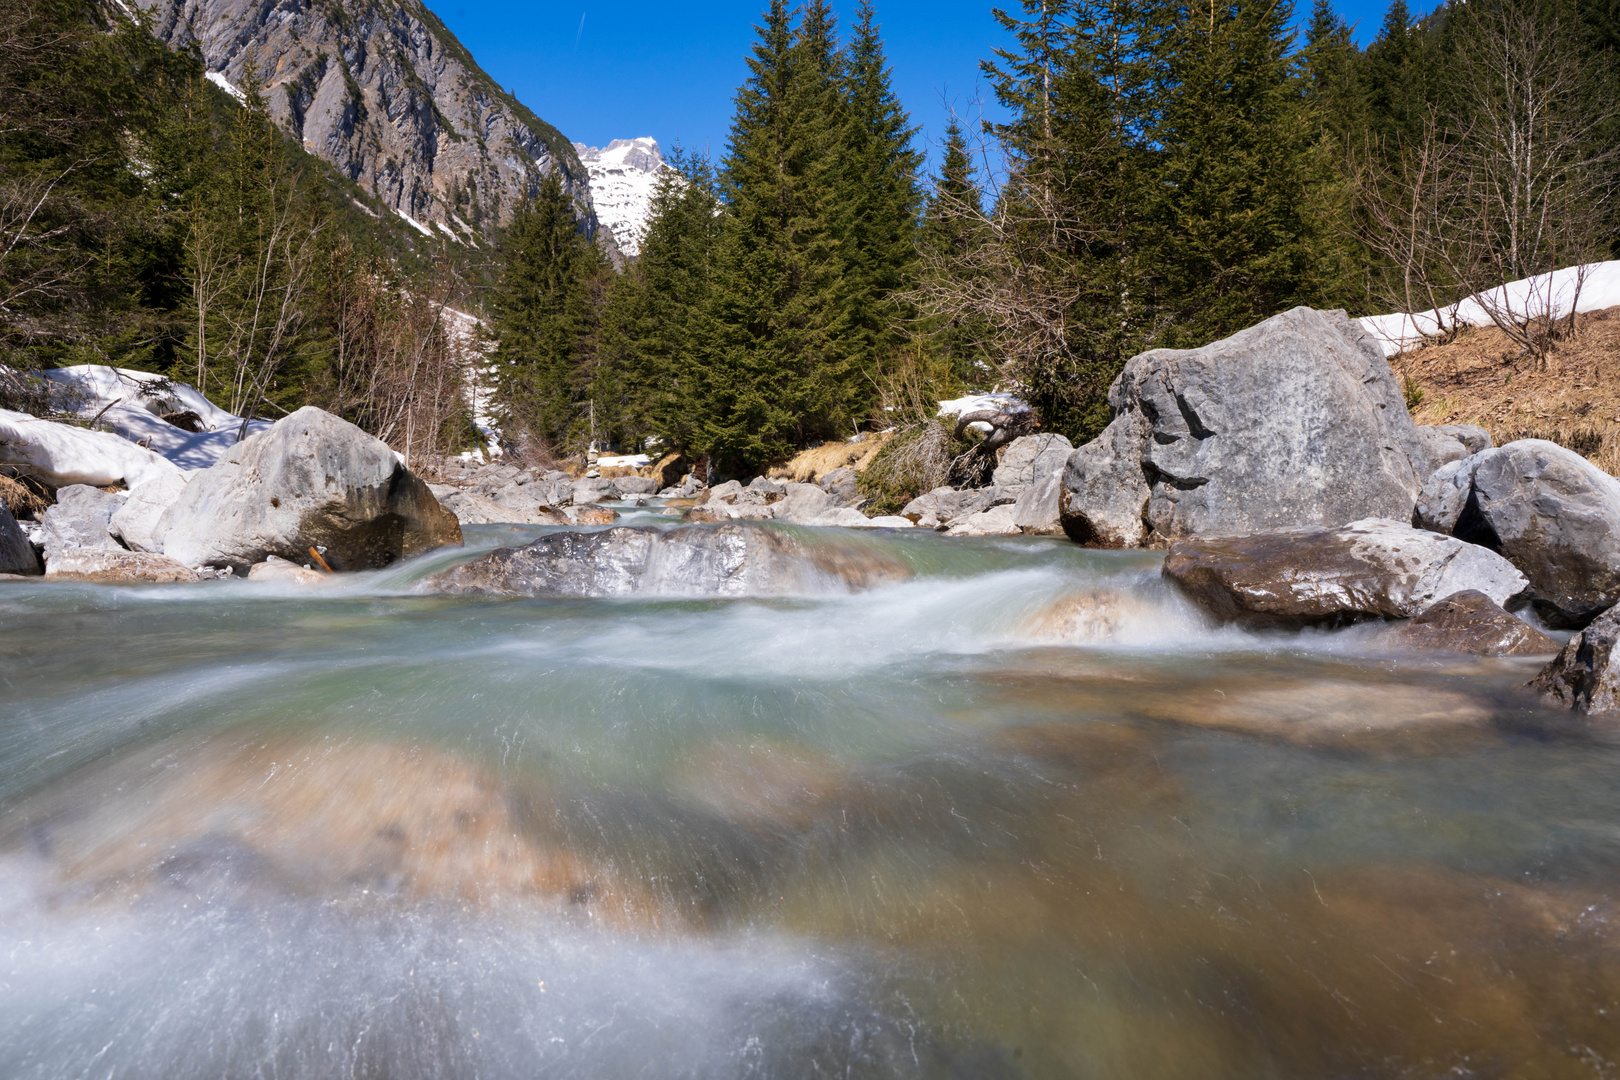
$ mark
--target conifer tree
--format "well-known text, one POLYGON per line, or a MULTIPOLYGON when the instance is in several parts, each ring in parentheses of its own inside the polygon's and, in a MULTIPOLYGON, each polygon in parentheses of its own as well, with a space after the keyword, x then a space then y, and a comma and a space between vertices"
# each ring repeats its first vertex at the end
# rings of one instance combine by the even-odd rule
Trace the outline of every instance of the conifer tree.
POLYGON ((492 359, 498 368, 500 404, 510 431, 526 434, 555 452, 580 439, 591 374, 581 352, 594 328, 589 302, 592 277, 600 272, 602 257, 578 229, 574 207, 555 172, 543 176, 536 191, 516 211, 502 241, 503 270, 492 299, 493 328, 499 343, 492 359))
POLYGON ((834 104, 839 62, 833 45, 830 9, 813 3, 796 34, 784 0, 773 0, 748 62, 750 76, 738 92, 722 183, 727 219, 716 256, 708 340, 698 395, 704 420, 694 442, 728 473, 788 455, 795 446, 837 432, 847 417, 852 369, 842 347, 847 317, 839 303, 842 276, 834 183, 839 115, 834 104))
POLYGON ((1350 139, 1359 136, 1366 121, 1365 88, 1361 77, 1359 52, 1354 44, 1349 26, 1333 9, 1331 0, 1315 0, 1307 30, 1303 61, 1306 94, 1317 104, 1316 119, 1335 154, 1343 154, 1350 139))
MULTIPOLYGON (((964 131, 954 114, 947 124, 941 171, 924 203, 923 222, 918 237, 921 276, 934 278, 926 288, 954 295, 953 285, 967 286, 984 272, 976 257, 989 239, 982 198, 964 131)), ((932 348, 944 361, 948 380, 951 385, 968 385, 976 374, 989 333, 983 317, 970 304, 952 303, 949 310, 929 319, 924 330, 932 348)))

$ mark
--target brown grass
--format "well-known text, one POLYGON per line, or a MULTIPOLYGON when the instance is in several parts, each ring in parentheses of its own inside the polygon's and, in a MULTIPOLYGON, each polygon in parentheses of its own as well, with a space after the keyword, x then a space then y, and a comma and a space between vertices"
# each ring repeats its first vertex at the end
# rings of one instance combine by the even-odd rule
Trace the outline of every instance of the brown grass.
POLYGON ((32 480, 15 478, 0 472, 0 500, 17 518, 35 518, 55 503, 49 489, 32 480))
POLYGON ((1411 415, 1420 424, 1469 423, 1486 428, 1498 445, 1523 438, 1545 439, 1574 450, 1612 474, 1620 474, 1620 307, 1579 316, 1574 336, 1559 342, 1544 371, 1495 327, 1465 330, 1450 342, 1404 353, 1390 360, 1397 377, 1423 392, 1411 415))
POLYGON ((890 433, 869 433, 860 443, 830 442, 801 451, 786 463, 770 468, 768 477, 777 480, 790 480, 803 483, 814 483, 827 473, 846 466, 852 466, 858 471, 863 470, 875 454, 890 437, 890 433))

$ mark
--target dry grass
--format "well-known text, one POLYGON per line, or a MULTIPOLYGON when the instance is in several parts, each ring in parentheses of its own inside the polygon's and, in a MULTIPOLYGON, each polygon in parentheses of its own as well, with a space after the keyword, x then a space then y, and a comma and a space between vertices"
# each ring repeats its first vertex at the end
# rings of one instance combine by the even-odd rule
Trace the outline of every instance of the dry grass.
POLYGON ((771 468, 767 476, 772 479, 814 484, 827 473, 849 465, 860 472, 868 465, 876 453, 891 436, 889 432, 868 434, 860 443, 830 442, 801 451, 786 463, 771 468))
POLYGON ((35 518, 55 503, 47 489, 31 480, 15 478, 0 472, 0 500, 17 518, 35 518))
POLYGON ((1465 330, 1450 342, 1404 353, 1390 360, 1397 376, 1422 392, 1411 412, 1419 424, 1469 423, 1485 428, 1498 445, 1520 438, 1547 439, 1579 453, 1612 474, 1620 474, 1620 307, 1579 316, 1574 335, 1560 342, 1543 370, 1495 327, 1465 330))

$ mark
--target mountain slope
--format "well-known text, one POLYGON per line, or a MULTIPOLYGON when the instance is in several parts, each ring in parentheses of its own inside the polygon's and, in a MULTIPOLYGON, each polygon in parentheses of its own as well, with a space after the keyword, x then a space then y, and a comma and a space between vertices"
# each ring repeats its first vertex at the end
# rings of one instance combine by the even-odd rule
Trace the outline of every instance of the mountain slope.
POLYGON ((522 196, 534 190, 542 173, 559 171, 589 235, 598 233, 587 172, 569 141, 497 85, 421 0, 338 0, 319 4, 303 0, 131 0, 151 17, 153 33, 175 48, 196 43, 212 80, 234 88, 256 75, 273 118, 301 144, 421 228, 463 239, 485 235, 507 221, 522 196))

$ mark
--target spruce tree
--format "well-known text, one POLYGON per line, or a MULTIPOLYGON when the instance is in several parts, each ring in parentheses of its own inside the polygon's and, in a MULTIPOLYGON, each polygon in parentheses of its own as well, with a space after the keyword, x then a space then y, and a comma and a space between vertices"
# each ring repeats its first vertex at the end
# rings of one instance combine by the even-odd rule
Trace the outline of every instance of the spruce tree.
MULTIPOLYGON (((954 115, 947 124, 941 171, 924 203, 923 221, 917 240, 921 263, 920 274, 947 279, 929 284, 948 292, 953 282, 968 285, 985 272, 977 259, 988 238, 981 193, 962 125, 954 115)), ((929 321, 923 331, 932 350, 944 361, 947 387, 971 385, 984 361, 983 352, 990 331, 983 316, 966 305, 952 305, 952 310, 929 321)))
POLYGON ((1360 135, 1366 120, 1365 90, 1360 69, 1361 56, 1354 43, 1349 26, 1334 10, 1330 0, 1314 0, 1312 16, 1307 29, 1303 61, 1306 94, 1316 103, 1317 121, 1335 153, 1342 155, 1350 141, 1360 135))
POLYGON ((598 250, 580 233, 572 202, 554 172, 543 176, 536 191, 517 208, 502 241, 503 269, 491 300, 493 329, 499 343, 492 359, 497 367, 500 404, 509 431, 526 434, 557 453, 581 442, 590 377, 580 352, 593 328, 589 288, 602 263, 598 250))
POLYGON ((840 306, 841 272, 834 183, 839 115, 835 103, 838 67, 830 16, 824 5, 812 5, 797 35, 784 2, 773 0, 748 62, 750 76, 738 92, 721 187, 727 216, 716 256, 708 335, 698 396, 704 421, 693 442, 729 473, 782 457, 811 439, 837 433, 847 420, 851 377, 847 356, 842 349, 847 316, 840 306))

